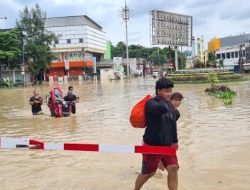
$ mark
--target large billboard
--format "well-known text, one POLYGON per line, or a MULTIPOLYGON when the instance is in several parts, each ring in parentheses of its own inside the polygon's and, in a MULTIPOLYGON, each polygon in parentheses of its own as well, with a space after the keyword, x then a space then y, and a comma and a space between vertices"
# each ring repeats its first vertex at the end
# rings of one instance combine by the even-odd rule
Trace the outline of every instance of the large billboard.
POLYGON ((151 10, 153 11, 150 11, 150 32, 151 44, 154 45, 160 45, 179 46, 192 46, 192 16, 178 14, 169 12, 155 10, 151 10))

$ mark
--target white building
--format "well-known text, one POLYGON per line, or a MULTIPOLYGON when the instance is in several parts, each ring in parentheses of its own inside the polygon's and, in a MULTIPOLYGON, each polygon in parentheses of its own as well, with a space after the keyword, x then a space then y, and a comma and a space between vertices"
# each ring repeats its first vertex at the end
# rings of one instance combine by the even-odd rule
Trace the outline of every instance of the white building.
POLYGON ((204 47, 204 39, 202 35, 200 38, 197 38, 197 56, 198 56, 200 61, 205 62, 204 58, 205 60, 206 58, 206 53, 204 47))
POLYGON ((250 44, 248 43, 244 43, 246 44, 236 45, 231 46, 220 48, 220 49, 216 51, 216 59, 218 63, 221 59, 225 60, 223 61, 224 65, 224 68, 226 68, 230 70, 234 70, 235 66, 239 66, 240 57, 243 65, 243 69, 246 71, 247 69, 249 72, 250 68, 250 44))
POLYGON ((92 55, 97 57, 97 62, 101 58, 106 51, 106 37, 105 32, 102 31, 102 27, 95 22, 86 15, 82 15, 80 16, 75 16, 59 17, 47 18, 45 24, 46 29, 55 33, 59 37, 57 41, 56 40, 51 48, 53 52, 57 53, 58 57, 58 60, 62 60, 66 59, 70 61, 71 60, 82 60, 85 52, 85 59, 92 55))
POLYGON ((243 63, 243 68, 245 71, 250 70, 250 34, 240 34, 242 35, 230 36, 222 38, 217 38, 211 39, 208 45, 209 52, 213 52, 215 53, 217 62, 218 62, 223 59, 224 67, 228 69, 237 71, 239 67, 239 62, 243 63), (241 57, 241 62, 240 60, 241 57))
MULTIPOLYGON (((219 60, 223 59, 224 67, 224 68, 228 69, 233 70, 235 66, 239 65, 239 57, 240 45, 232 45, 234 46, 223 47, 216 51, 216 59, 218 63, 219 61, 219 60)), ((245 54, 245 46, 241 49, 242 51, 242 55, 244 60, 245 54)))
POLYGON ((93 61, 93 57, 96 57, 96 61, 100 61, 103 57, 106 52, 106 35, 101 26, 85 15, 81 15, 79 16, 56 17, 50 18, 46 18, 45 24, 45 28, 49 31, 51 31, 57 35, 58 39, 52 44, 51 49, 56 54, 56 58, 50 66, 48 74, 51 76, 66 76, 64 75, 72 76, 76 76, 85 75, 87 71, 92 72, 94 63, 93 61))

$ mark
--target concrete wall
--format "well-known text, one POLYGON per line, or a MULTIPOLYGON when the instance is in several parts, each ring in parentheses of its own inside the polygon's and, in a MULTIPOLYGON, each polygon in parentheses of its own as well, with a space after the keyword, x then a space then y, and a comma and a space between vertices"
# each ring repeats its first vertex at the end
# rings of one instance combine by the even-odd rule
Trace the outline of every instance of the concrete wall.
POLYGON ((108 80, 113 77, 114 73, 113 75, 113 68, 102 68, 104 69, 100 69, 100 79, 103 80, 108 80))

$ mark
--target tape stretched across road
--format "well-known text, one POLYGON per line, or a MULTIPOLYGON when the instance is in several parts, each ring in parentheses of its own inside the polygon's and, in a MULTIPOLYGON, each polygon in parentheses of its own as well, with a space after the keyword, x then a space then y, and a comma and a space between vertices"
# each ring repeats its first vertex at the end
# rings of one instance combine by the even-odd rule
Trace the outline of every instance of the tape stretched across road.
POLYGON ((28 139, 26 138, 17 138, 1 137, 0 140, 0 148, 6 149, 21 148, 33 149, 44 150, 56 150, 77 151, 91 151, 95 152, 112 153, 137 153, 152 154, 156 154, 175 155, 176 153, 176 147, 174 146, 151 146, 145 145, 141 146, 135 145, 136 146, 128 145, 119 145, 97 144, 87 144, 65 143, 46 143, 42 141, 28 139))

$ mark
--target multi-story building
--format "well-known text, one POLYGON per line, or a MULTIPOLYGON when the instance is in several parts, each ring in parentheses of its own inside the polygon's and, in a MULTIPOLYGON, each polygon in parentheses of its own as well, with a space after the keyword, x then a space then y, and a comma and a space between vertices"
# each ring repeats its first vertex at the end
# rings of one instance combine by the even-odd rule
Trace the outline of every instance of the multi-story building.
POLYGON ((197 38, 197 55, 200 61, 205 63, 207 59, 207 57, 206 52, 204 48, 204 39, 202 35, 200 38, 197 38))
POLYGON ((250 34, 244 34, 240 35, 232 36, 221 38, 212 38, 208 44, 208 52, 213 52, 215 53, 217 62, 218 62, 223 59, 224 67, 231 70, 235 70, 236 67, 239 67, 239 63, 242 63, 243 69, 246 70, 250 70, 249 66, 250 58, 248 58, 250 54, 250 50, 249 46, 250 40, 250 34))
POLYGON ((70 76, 75 76, 85 74, 85 70, 88 68, 93 67, 93 57, 95 57, 96 61, 100 61, 103 57, 106 51, 106 37, 105 32, 102 31, 102 27, 86 15, 82 15, 78 16, 56 17, 50 18, 46 18, 45 24, 45 28, 49 31, 51 31, 57 35, 58 39, 52 44, 51 48, 56 57, 56 58, 49 67, 49 73, 47 74, 54 76, 54 75, 61 76, 67 75, 70 76))

